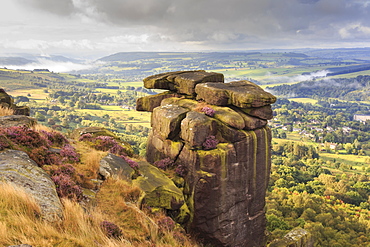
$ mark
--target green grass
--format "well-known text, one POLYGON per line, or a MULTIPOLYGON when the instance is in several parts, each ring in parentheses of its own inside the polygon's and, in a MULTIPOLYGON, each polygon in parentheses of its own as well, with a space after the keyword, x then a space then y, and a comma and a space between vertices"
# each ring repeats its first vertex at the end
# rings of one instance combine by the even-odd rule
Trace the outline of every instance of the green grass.
POLYGON ((310 103, 314 105, 315 104, 319 101, 311 98, 289 98, 290 101, 292 101, 300 103, 310 103))

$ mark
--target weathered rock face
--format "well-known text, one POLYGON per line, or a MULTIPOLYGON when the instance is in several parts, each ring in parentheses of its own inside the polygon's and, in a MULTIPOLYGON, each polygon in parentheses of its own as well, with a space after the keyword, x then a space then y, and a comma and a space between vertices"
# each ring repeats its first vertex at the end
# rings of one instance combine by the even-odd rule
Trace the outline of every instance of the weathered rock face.
POLYGON ((14 100, 5 92, 5 90, 0 88, 0 106, 13 109, 14 111, 14 115, 24 115, 29 116, 30 114, 30 108, 26 106, 16 106, 18 105, 14 104, 14 100))
POLYGON ((273 118, 270 104, 275 102, 276 98, 251 82, 247 81, 224 83, 218 75, 205 76, 194 83, 181 78, 199 78, 199 71, 187 71, 162 74, 144 79, 145 87, 167 89, 173 91, 166 94, 177 93, 177 97, 163 98, 160 106, 153 108, 152 123, 152 129, 147 146, 147 160, 152 163, 158 160, 168 157, 175 161, 175 164, 185 168, 183 193, 185 198, 186 204, 190 211, 190 218, 186 223, 187 230, 207 243, 217 246, 265 246, 265 216, 264 212, 265 200, 265 194, 268 182, 271 162, 270 155, 271 132, 267 125, 267 120, 273 118))
POLYGON ((60 220, 63 214, 63 208, 56 191, 55 185, 47 173, 33 161, 29 157, 27 154, 21 151, 11 150, 0 152, 0 182, 5 181, 10 182, 24 189, 28 193, 32 195, 40 206, 43 218, 51 222, 60 220))

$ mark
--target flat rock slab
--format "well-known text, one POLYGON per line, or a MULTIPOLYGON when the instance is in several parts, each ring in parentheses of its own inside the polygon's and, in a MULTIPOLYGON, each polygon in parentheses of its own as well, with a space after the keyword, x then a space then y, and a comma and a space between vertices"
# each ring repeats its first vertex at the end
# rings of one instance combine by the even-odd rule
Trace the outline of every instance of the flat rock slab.
POLYGON ((32 195, 36 201, 40 206, 43 218, 51 222, 57 221, 61 219, 63 214, 63 207, 57 194, 55 185, 47 173, 32 160, 29 157, 25 152, 14 150, 7 150, 0 153, 0 181, 10 182, 23 189, 28 193, 32 195))
POLYGON ((260 87, 252 82, 246 81, 234 81, 236 82, 224 83, 203 83, 196 85, 195 91, 197 95, 197 100, 203 100, 210 104, 222 106, 231 105, 241 108, 261 107, 267 105, 274 103, 276 101, 276 97, 269 93, 265 91, 260 87))
POLYGON ((99 174, 105 179, 116 175, 127 181, 131 181, 135 173, 134 169, 130 167, 128 163, 123 159, 117 156, 110 153, 100 161, 99 174))
POLYGON ((144 79, 144 87, 150 89, 164 89, 168 90, 182 94, 190 95, 194 95, 195 91, 195 86, 200 83, 209 82, 213 82, 222 83, 224 82, 224 78, 223 74, 219 73, 212 72, 208 72, 201 70, 197 71, 181 71, 164 73, 151 76, 144 79))
POLYGON ((154 108, 155 108, 161 105, 161 103, 164 99, 172 97, 176 97, 179 95, 178 94, 168 91, 163 93, 162 93, 139 98, 136 102, 136 110, 139 111, 145 111, 152 112, 154 108))

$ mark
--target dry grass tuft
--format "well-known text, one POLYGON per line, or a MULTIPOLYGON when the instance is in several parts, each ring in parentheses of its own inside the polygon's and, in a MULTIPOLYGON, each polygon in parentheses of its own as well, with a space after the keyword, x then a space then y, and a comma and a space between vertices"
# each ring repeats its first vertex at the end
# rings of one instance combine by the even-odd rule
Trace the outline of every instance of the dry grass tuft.
POLYGON ((63 200, 64 210, 64 218, 62 222, 54 224, 44 221, 39 217, 40 211, 39 207, 31 197, 20 189, 15 188, 10 184, 0 184, 0 246, 16 245, 21 244, 29 244, 33 246, 66 246, 78 246, 82 247, 87 246, 89 247, 98 246, 116 247, 121 246, 132 246, 126 239, 112 239, 107 237, 101 229, 100 225, 103 220, 105 220, 105 216, 98 210, 94 208, 85 212, 78 203, 67 200, 63 200))
POLYGON ((30 128, 33 130, 38 132, 43 131, 50 132, 54 132, 56 131, 44 125, 38 123, 34 125, 30 128))
POLYGON ((0 116, 5 116, 14 115, 14 110, 10 108, 6 107, 0 106, 0 116))

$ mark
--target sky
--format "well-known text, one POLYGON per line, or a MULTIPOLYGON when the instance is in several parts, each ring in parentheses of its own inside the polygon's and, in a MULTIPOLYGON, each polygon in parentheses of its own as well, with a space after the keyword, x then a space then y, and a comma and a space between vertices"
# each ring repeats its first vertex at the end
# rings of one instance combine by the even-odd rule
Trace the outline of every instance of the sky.
POLYGON ((327 48, 354 47, 370 47, 370 0, 1 0, 0 17, 0 54, 29 53, 46 55, 54 54, 84 58, 89 57, 97 58, 118 52, 135 51, 237 51, 264 49, 327 48))

